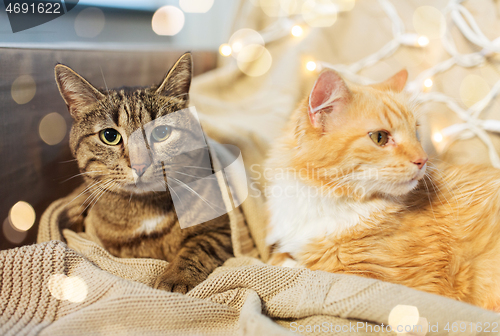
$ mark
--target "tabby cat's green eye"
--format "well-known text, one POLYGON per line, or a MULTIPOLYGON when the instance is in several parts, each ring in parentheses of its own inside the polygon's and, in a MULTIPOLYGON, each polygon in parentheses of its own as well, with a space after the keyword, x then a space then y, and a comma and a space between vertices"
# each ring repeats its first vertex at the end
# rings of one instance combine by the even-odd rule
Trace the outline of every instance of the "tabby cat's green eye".
POLYGON ((388 133, 384 131, 378 131, 374 132, 370 132, 369 135, 372 140, 376 145, 380 146, 384 146, 388 141, 388 133))
POLYGON ((152 135, 154 140, 157 142, 161 142, 166 140, 167 139, 168 139, 171 134, 171 130, 168 126, 162 125, 163 126, 159 126, 153 129, 152 135))
POLYGON ((116 130, 111 128, 106 128, 108 129, 101 130, 99 134, 100 136, 101 141, 108 145, 114 146, 120 143, 121 139, 122 138, 120 133, 116 130))

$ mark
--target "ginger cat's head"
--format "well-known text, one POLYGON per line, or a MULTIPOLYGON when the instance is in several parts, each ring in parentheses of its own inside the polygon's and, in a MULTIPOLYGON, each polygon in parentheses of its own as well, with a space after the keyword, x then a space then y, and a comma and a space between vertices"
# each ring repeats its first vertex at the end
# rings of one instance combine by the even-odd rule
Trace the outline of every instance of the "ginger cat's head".
POLYGON ((408 74, 406 70, 401 71, 383 83, 369 86, 347 85, 341 77, 333 70, 326 70, 320 74, 308 98, 299 109, 294 119, 293 140, 294 149, 290 164, 296 169, 308 169, 307 182, 347 196, 381 194, 397 196, 406 194, 416 187, 419 180, 424 177, 428 158, 417 137, 417 120, 407 95, 401 92, 406 82, 408 74))

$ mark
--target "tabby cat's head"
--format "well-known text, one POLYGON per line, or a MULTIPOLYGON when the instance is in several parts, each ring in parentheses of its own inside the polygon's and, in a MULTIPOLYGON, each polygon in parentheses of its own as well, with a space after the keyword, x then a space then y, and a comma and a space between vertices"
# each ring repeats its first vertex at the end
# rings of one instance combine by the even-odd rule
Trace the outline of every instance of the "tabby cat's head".
POLYGON ((55 67, 55 78, 61 94, 73 119, 73 124, 70 135, 70 147, 83 175, 88 181, 115 191, 128 193, 132 192, 139 193, 166 190, 164 172, 173 157, 185 144, 185 133, 199 125, 195 116, 190 113, 175 113, 188 107, 188 96, 192 75, 192 61, 190 53, 182 55, 168 73, 160 85, 147 88, 132 89, 128 88, 109 90, 97 89, 67 66, 59 64, 55 67))
POLYGON ((360 190, 365 195, 380 193, 392 195, 402 195, 412 190, 425 175, 427 157, 417 137, 417 119, 408 96, 401 92, 407 80, 407 73, 405 69, 383 83, 370 86, 347 85, 337 73, 331 70, 325 70, 318 78, 307 100, 300 110, 294 136, 298 152, 292 160, 296 168, 313 167, 315 173, 309 176, 310 182, 346 191, 360 190))

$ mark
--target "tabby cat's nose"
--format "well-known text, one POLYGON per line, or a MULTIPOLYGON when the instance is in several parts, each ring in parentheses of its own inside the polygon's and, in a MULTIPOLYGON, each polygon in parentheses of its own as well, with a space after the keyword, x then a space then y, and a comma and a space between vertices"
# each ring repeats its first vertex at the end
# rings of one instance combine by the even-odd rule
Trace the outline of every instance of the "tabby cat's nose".
POLYGON ((411 162, 414 163, 419 169, 423 169, 422 168, 428 160, 428 158, 426 157, 420 157, 422 158, 418 158, 417 160, 411 162))
POLYGON ((135 164, 137 165, 132 165, 132 168, 136 173, 140 178, 144 173, 149 165, 143 164, 135 164))

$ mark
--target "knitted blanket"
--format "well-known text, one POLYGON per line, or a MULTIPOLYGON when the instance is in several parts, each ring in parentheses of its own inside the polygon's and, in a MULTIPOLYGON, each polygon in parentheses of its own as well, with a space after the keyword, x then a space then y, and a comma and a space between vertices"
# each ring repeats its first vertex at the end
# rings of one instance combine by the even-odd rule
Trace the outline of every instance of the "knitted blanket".
MULTIPOLYGON (((364 335, 387 334, 387 325, 391 319, 395 329, 400 321, 401 327, 418 324, 422 335, 429 329, 429 334, 447 335, 455 321, 467 322, 467 328, 483 328, 488 323, 491 331, 500 318, 497 314, 445 298, 417 291, 401 286, 365 278, 299 269, 269 266, 260 261, 268 258, 264 243, 265 219, 262 212, 262 199, 250 196, 240 207, 230 212, 233 244, 236 256, 214 271, 207 279, 185 295, 153 289, 152 285, 167 265, 167 261, 151 259, 124 259, 114 257, 101 247, 86 223, 86 231, 81 233, 81 223, 70 219, 80 213, 78 195, 79 189, 74 194, 53 203, 44 214, 41 220, 37 244, 0 252, 0 335, 256 335, 289 335, 299 332, 313 335, 331 333, 350 335, 355 333, 364 335), (403 322, 409 313, 412 322, 403 322)), ((210 148, 215 169, 232 154, 211 142, 210 148)))

